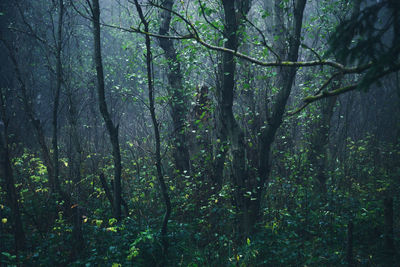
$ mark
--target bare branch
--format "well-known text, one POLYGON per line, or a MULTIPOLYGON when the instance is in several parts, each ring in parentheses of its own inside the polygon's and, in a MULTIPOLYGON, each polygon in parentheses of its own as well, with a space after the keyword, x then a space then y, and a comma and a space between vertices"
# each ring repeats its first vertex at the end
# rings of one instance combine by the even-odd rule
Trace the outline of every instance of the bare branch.
POLYGON ((314 49, 303 43, 302 42, 301 46, 306 49, 310 50, 318 59, 320 61, 322 61, 322 58, 320 56, 314 49))
POLYGON ((253 23, 248 19, 246 15, 242 13, 242 15, 243 19, 247 22, 254 28, 255 28, 257 32, 258 32, 262 39, 262 43, 267 49, 271 51, 276 58, 279 63, 281 60, 278 54, 273 50, 271 46, 267 44, 266 38, 262 31, 253 23))
MULTIPOLYGON (((303 101, 304 102, 302 106, 295 110, 287 113, 287 116, 292 116, 300 112, 310 104, 324 98, 332 97, 352 91, 360 87, 361 82, 354 84, 345 86, 334 90, 328 91, 324 91, 324 90, 332 80, 341 73, 335 73, 322 85, 315 95, 309 96, 304 98, 303 101)), ((375 81, 391 73, 396 72, 400 69, 400 64, 396 64, 390 68, 376 75, 369 79, 375 81)), ((353 70, 355 72, 346 72, 349 73, 354 73, 361 72, 367 69, 373 65, 369 64, 364 66, 353 70)))

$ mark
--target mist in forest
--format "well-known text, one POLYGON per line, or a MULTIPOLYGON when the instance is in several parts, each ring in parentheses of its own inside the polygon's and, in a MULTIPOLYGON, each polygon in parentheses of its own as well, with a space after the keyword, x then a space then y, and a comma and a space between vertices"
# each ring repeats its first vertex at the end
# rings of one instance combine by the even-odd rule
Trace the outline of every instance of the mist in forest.
POLYGON ((325 0, 242 0, 205 1, 201 0, 54 0, 50 1, 2 0, 0 8, 0 266, 380 266, 395 266, 400 259, 400 195, 400 3, 396 0, 365 1, 325 0))

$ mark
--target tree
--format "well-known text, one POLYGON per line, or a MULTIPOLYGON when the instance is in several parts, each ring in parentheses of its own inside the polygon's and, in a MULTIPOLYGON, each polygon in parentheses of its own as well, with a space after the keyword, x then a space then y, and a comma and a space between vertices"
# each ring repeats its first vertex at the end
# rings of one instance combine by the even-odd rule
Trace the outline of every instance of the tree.
MULTIPOLYGON (((149 99, 150 103, 149 107, 154 131, 156 151, 155 150, 156 164, 157 176, 160 188, 165 206, 165 214, 162 223, 161 229, 161 233, 163 249, 163 258, 162 264, 164 264, 167 259, 168 255, 168 244, 167 233, 168 221, 171 214, 171 207, 170 198, 168 193, 167 188, 162 171, 161 152, 161 145, 159 129, 159 124, 157 120, 155 111, 154 94, 152 66, 152 58, 150 38, 147 34, 146 37, 146 58, 147 80, 149 99)), ((149 30, 149 24, 144 16, 142 9, 137 0, 135 0, 135 5, 139 15, 141 21, 144 25, 144 29, 147 33, 149 30)))
POLYGON ((3 183, 0 191, 1 265, 88 265, 159 266, 169 265, 198 266, 332 266, 347 264, 392 265, 400 255, 397 246, 399 146, 398 56, 395 52, 396 3, 392 1, 307 1, 303 0, 245 1, 224 0, 220 1, 147 1, 113 0, 39 1, 11 1, 12 5, 0 4, 1 40, 0 58, 11 62, 0 67, 0 91, 4 97, 1 134, 7 145, 0 145, 0 175, 3 183), (24 243, 29 250, 16 250, 14 245, 22 240, 18 224, 26 236, 24 243), (359 90, 367 79, 371 85, 368 93, 359 90), (334 49, 335 38, 343 38, 337 44, 344 49, 334 49), (342 28, 346 30, 340 34, 333 33, 342 28), (362 50, 369 45, 373 52, 362 50))
POLYGON ((121 185, 121 174, 122 168, 118 132, 119 126, 114 124, 109 113, 105 97, 105 89, 103 65, 102 61, 100 27, 100 8, 98 0, 93 0, 91 8, 92 12, 94 47, 94 55, 96 68, 97 80, 97 89, 100 112, 101 113, 110 137, 110 141, 112 145, 112 151, 114 163, 114 179, 113 186, 114 190, 113 209, 114 215, 117 220, 121 219, 122 190, 121 185))
POLYGON ((0 176, 2 180, 5 191, 6 190, 8 202, 12 212, 12 220, 14 233, 15 243, 15 247, 17 252, 26 249, 26 239, 21 217, 19 199, 17 191, 15 187, 15 181, 11 165, 9 152, 8 129, 8 120, 6 116, 6 111, 5 107, 6 101, 5 95, 3 92, 3 88, 0 88, 0 153, 1 157, 0 166, 0 176))
MULTIPOLYGON (((318 113, 317 117, 313 123, 310 138, 310 162, 313 166, 315 170, 315 176, 320 186, 321 193, 326 193, 326 184, 328 177, 327 173, 328 165, 327 157, 329 156, 328 151, 330 129, 331 121, 338 96, 333 96, 326 99, 322 99, 318 102, 314 103, 318 106, 318 113)), ((361 1, 355 1, 351 9, 350 19, 354 19, 359 14, 361 1)), ((341 86, 343 77, 338 76, 329 90, 334 90, 341 86)), ((336 61, 345 64, 343 59, 336 58, 336 61)), ((349 42, 352 40, 348 39, 345 41, 349 42)))
MULTIPOLYGON (((168 90, 171 98, 170 103, 171 111, 171 115, 173 123, 173 135, 175 135, 173 153, 175 161, 175 165, 180 174, 190 170, 190 160, 188 144, 188 139, 186 135, 185 124, 188 108, 187 92, 185 94, 182 78, 181 67, 180 62, 177 57, 177 52, 172 39, 159 38, 158 41, 165 54, 165 58, 167 61, 168 90)), ((160 17, 161 19, 159 31, 159 35, 167 35, 170 29, 171 15, 169 11, 172 7, 174 2, 173 0, 163 1, 162 5, 165 9, 161 13, 160 17)))

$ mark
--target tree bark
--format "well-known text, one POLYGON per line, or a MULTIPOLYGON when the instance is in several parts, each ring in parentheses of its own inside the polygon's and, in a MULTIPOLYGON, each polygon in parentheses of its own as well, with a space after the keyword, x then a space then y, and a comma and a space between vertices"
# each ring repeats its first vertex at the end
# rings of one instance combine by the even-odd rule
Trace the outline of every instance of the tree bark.
POLYGON ((106 180, 104 174, 102 173, 100 173, 99 178, 102 186, 105 192, 105 194, 110 203, 111 206, 115 205, 113 203, 113 197, 106 180))
POLYGON ((10 58, 14 65, 16 77, 21 87, 21 93, 24 110, 34 129, 40 148, 43 161, 47 171, 49 186, 52 193, 56 193, 56 198, 61 202, 63 202, 63 210, 66 216, 73 225, 73 232, 74 236, 79 236, 79 240, 84 240, 79 225, 75 224, 73 219, 75 212, 72 208, 72 200, 70 194, 63 191, 58 178, 58 141, 57 143, 58 135, 57 129, 58 127, 57 121, 58 113, 59 97, 61 88, 62 78, 61 53, 62 47, 62 23, 64 10, 63 1, 59 0, 59 13, 56 44, 56 77, 57 75, 56 88, 53 110, 53 120, 52 124, 53 128, 52 144, 54 149, 54 153, 52 158, 45 140, 45 135, 42 124, 35 113, 32 102, 28 97, 27 89, 15 55, 13 50, 5 41, 4 43, 9 52, 10 58))
POLYGON ((76 187, 76 194, 79 199, 80 195, 79 188, 79 184, 81 180, 81 175, 82 149, 78 132, 78 119, 75 102, 71 88, 68 88, 67 92, 68 104, 68 117, 69 125, 70 145, 71 149, 70 150, 69 160, 70 164, 69 169, 69 174, 72 178, 76 187))
MULTIPOLYGON (((171 212, 171 204, 166 184, 162 173, 161 164, 162 166, 161 157, 161 152, 160 148, 161 144, 160 137, 158 122, 156 116, 155 109, 154 94, 154 90, 152 78, 152 59, 150 37, 149 35, 146 35, 146 61, 147 77, 148 87, 149 107, 151 115, 154 132, 155 139, 156 143, 156 152, 155 150, 156 164, 157 176, 164 202, 166 211, 163 220, 161 228, 161 233, 163 249, 163 261, 162 265, 166 264, 168 253, 168 245, 167 232, 168 222, 171 212)), ((143 14, 142 9, 137 0, 135 0, 135 5, 142 23, 143 23, 145 31, 148 32, 149 30, 149 24, 146 20, 143 14)))
POLYGON ((8 145, 8 138, 7 123, 5 109, 5 96, 3 95, 2 88, 0 88, 0 155, 0 177, 4 185, 6 192, 7 198, 11 212, 13 228, 14 234, 15 246, 17 252, 26 249, 26 240, 22 222, 18 199, 18 195, 15 187, 15 183, 11 165, 9 152, 8 145))
MULTIPOLYGON (((275 85, 279 90, 275 99, 275 103, 270 107, 265 103, 267 118, 267 125, 261 132, 259 143, 259 162, 258 171, 259 179, 256 191, 256 200, 252 202, 253 217, 256 221, 259 216, 262 194, 265 184, 269 177, 270 171, 270 154, 276 133, 282 123, 283 116, 289 96, 291 92, 297 68, 293 67, 279 67, 275 85)), ((275 0, 275 7, 274 24, 276 33, 279 38, 275 47, 280 59, 286 59, 290 61, 297 61, 300 43, 303 15, 304 9, 306 4, 306 0, 298 0, 294 2, 294 6, 292 30, 289 34, 289 46, 285 44, 285 37, 279 31, 285 32, 285 26, 283 21, 282 0, 275 0)))
MULTIPOLYGON (((232 108, 233 108, 236 63, 234 55, 230 53, 224 53, 222 58, 221 73, 221 86, 217 89, 216 94, 218 103, 218 132, 221 145, 220 157, 217 161, 216 170, 220 173, 216 173, 217 177, 216 182, 221 183, 222 172, 227 151, 224 147, 228 147, 232 158, 230 174, 230 179, 234 187, 233 198, 238 214, 237 220, 239 228, 237 231, 238 235, 237 237, 239 242, 250 233, 251 228, 250 217, 248 206, 249 198, 246 194, 249 189, 249 180, 247 176, 244 136, 243 131, 238 124, 234 116, 232 108)), ((222 2, 224 13, 224 33, 226 40, 223 47, 236 51, 239 46, 238 40, 240 21, 238 21, 241 15, 247 14, 250 8, 250 1, 240 1, 223 0, 222 2)))
POLYGON ((384 199, 384 250, 386 265, 384 266, 394 266, 395 247, 394 242, 394 224, 393 203, 393 199, 392 197, 388 197, 384 199))
POLYGON ((53 130, 52 140, 53 154, 53 165, 54 169, 53 178, 54 183, 53 185, 53 190, 57 192, 61 191, 59 180, 59 161, 58 138, 58 114, 60 95, 62 80, 62 63, 61 59, 62 47, 62 29, 63 25, 64 5, 63 0, 59 0, 58 11, 58 18, 56 48, 56 85, 54 99, 52 124, 53 130))
POLYGON ((346 260, 349 267, 351 267, 355 266, 353 254, 353 222, 350 220, 347 227, 347 243, 346 256, 346 260))
POLYGON ((337 96, 336 96, 321 100, 318 104, 320 117, 314 124, 311 130, 310 143, 310 163, 312 164, 315 171, 315 176, 318 182, 319 189, 323 195, 326 191, 326 185, 327 177, 326 173, 328 152, 329 137, 330 127, 330 122, 332 117, 335 104, 337 100, 337 96))
MULTIPOLYGON (((322 194, 326 194, 326 186, 327 176, 326 174, 328 151, 330 124, 334 109, 338 96, 333 96, 328 98, 320 100, 318 104, 318 112, 321 117, 315 122, 313 126, 312 131, 310 138, 310 161, 313 166, 320 190, 322 194)), ((361 0, 356 0, 353 4, 352 13, 351 15, 353 19, 358 15, 360 10, 361 0)), ((337 80, 340 83, 342 79, 340 76, 337 80)), ((339 63, 344 63, 337 59, 339 63)), ((347 41, 350 42, 351 38, 347 41)), ((336 88, 330 88, 333 90, 336 88)))
POLYGON ((105 89, 103 65, 102 61, 101 44, 100 17, 100 11, 99 0, 92 0, 93 22, 94 48, 94 53, 97 77, 97 87, 100 111, 109 134, 111 143, 114 163, 114 197, 113 204, 114 202, 113 210, 114 216, 117 220, 121 220, 121 200, 122 196, 121 181, 121 174, 122 170, 120 150, 118 134, 118 125, 114 125, 107 107, 105 96, 105 89))
POLYGON ((81 217, 80 211, 78 205, 73 205, 73 201, 70 194, 63 191, 59 179, 59 160, 58 137, 58 114, 61 88, 63 80, 62 55, 62 51, 63 39, 62 34, 64 10, 64 0, 58 0, 58 21, 56 37, 56 51, 55 55, 56 61, 56 85, 54 98, 52 127, 53 127, 52 143, 53 151, 53 165, 54 169, 53 178, 53 183, 54 191, 58 193, 61 199, 65 201, 64 208, 69 219, 73 226, 72 233, 73 246, 72 257, 74 259, 78 258, 81 253, 84 246, 81 217))
MULTIPOLYGON (((54 171, 50 154, 48 150, 42 125, 40 121, 37 117, 32 104, 31 100, 29 99, 27 90, 20 67, 17 60, 16 53, 17 50, 4 39, 0 39, 8 51, 9 58, 10 58, 14 68, 16 78, 20 85, 20 90, 21 94, 20 96, 22 100, 24 112, 25 112, 27 116, 29 121, 32 125, 35 132, 36 137, 38 141, 40 149, 40 153, 42 154, 42 158, 46 167, 50 188, 54 188, 54 171)), ((19 8, 19 15, 24 16, 24 14, 19 8)))
POLYGON ((42 157, 47 171, 50 188, 54 188, 54 170, 50 154, 48 150, 42 125, 39 119, 38 119, 32 106, 32 102, 28 98, 27 89, 20 70, 19 65, 15 56, 13 49, 5 42, 4 43, 9 52, 10 59, 13 63, 17 80, 20 84, 21 94, 24 110, 35 131, 35 134, 38 140, 39 145, 41 150, 42 157))
MULTIPOLYGON (((188 109, 188 101, 184 91, 180 62, 177 57, 177 53, 174 44, 173 40, 164 38, 158 38, 159 45, 163 50, 168 65, 167 74, 169 86, 167 88, 171 99, 170 103, 171 115, 173 123, 173 130, 175 138, 173 142, 174 146, 173 155, 175 161, 175 165, 180 174, 190 170, 190 160, 187 136, 185 132, 185 120, 188 109)), ((170 29, 171 15, 170 10, 173 8, 174 0, 165 0, 161 5, 167 9, 161 11, 161 21, 159 31, 159 35, 167 35, 170 29)))
MULTIPOLYGON (((109 186, 106 179, 104 175, 104 173, 100 173, 99 178, 102 186, 105 192, 106 196, 110 203, 110 204, 112 208, 114 200, 113 197, 113 190, 112 192, 113 184, 113 179, 111 182, 111 187, 109 187, 109 186)), ((121 205, 123 206, 125 215, 127 218, 129 215, 129 208, 124 198, 121 198, 121 205)))

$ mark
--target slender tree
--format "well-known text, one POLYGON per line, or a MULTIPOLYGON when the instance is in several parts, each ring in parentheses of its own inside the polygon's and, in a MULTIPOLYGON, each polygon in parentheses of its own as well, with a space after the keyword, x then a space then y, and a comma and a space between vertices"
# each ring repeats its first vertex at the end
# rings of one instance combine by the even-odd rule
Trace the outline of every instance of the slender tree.
MULTIPOLYGON (((146 60, 147 80, 149 103, 149 107, 154 131, 155 141, 155 150, 156 164, 157 176, 160 188, 163 198, 165 206, 165 212, 161 227, 161 233, 163 248, 164 262, 167 258, 168 252, 168 244, 167 233, 168 221, 171 214, 171 204, 170 199, 164 177, 162 172, 161 151, 161 142, 159 128, 159 124, 157 120, 155 108, 154 94, 153 77, 152 65, 153 61, 152 57, 150 36, 146 35, 145 37, 146 49, 146 60)), ((144 26, 144 30, 147 32, 149 31, 149 24, 144 15, 141 7, 137 0, 135 0, 135 5, 139 15, 140 19, 144 26)), ((161 263, 165 265, 165 262, 161 263)))
POLYGON ((45 135, 41 121, 39 120, 35 111, 32 105, 32 101, 29 99, 26 85, 17 60, 16 58, 14 49, 11 48, 10 45, 5 42, 4 43, 9 53, 9 56, 14 66, 16 78, 20 85, 20 94, 22 99, 23 105, 24 110, 27 116, 35 131, 35 135, 38 140, 39 145, 43 160, 47 171, 49 183, 49 188, 54 188, 54 170, 53 165, 49 151, 45 139, 45 135))
POLYGON ((11 164, 9 151, 8 130, 7 132, 8 125, 8 121, 6 117, 5 99, 5 95, 3 92, 3 88, 0 88, 0 176, 6 192, 9 205, 11 211, 14 236, 16 251, 24 250, 26 247, 26 241, 25 234, 21 217, 20 209, 20 205, 18 201, 19 197, 17 191, 15 187, 15 181, 11 164))
MULTIPOLYGON (((320 115, 313 124, 312 126, 310 138, 310 163, 312 164, 315 171, 315 175, 321 192, 326 194, 326 186, 327 176, 326 172, 328 163, 327 159, 328 155, 329 135, 331 127, 331 120, 334 113, 334 108, 337 102, 338 96, 333 96, 327 99, 323 99, 316 104, 320 115)), ((355 19, 359 13, 360 9, 361 1, 357 0, 353 4, 351 19, 355 19)), ((342 77, 339 76, 330 90, 334 90, 341 86, 342 81, 342 77)), ((344 61, 336 58, 337 62, 344 64, 344 61)), ((352 39, 346 39, 347 45, 349 45, 352 39)))
POLYGON ((383 202, 384 206, 384 253, 386 257, 385 262, 386 260, 386 266, 393 266, 396 252, 394 238, 394 219, 393 202, 393 198, 391 197, 386 197, 383 202))
MULTIPOLYGON (((52 123, 53 129, 52 142, 53 154, 54 178, 53 176, 54 183, 53 187, 60 187, 59 178, 59 160, 58 137, 58 114, 59 110, 60 94, 62 82, 62 50, 63 42, 62 38, 63 34, 62 30, 63 28, 64 4, 63 0, 58 0, 58 23, 56 33, 56 50, 55 54, 56 62, 56 85, 53 104, 52 123)), ((57 191, 61 191, 61 188, 57 188, 57 191)))
POLYGON ((101 44, 100 17, 100 8, 98 0, 93 0, 91 5, 93 26, 94 48, 94 55, 97 77, 97 89, 99 105, 99 108, 109 134, 111 144, 114 163, 114 195, 113 206, 114 217, 119 220, 121 219, 121 206, 122 202, 121 175, 122 170, 120 149, 118 133, 119 126, 114 124, 109 113, 105 96, 105 89, 103 65, 102 59, 101 44))

